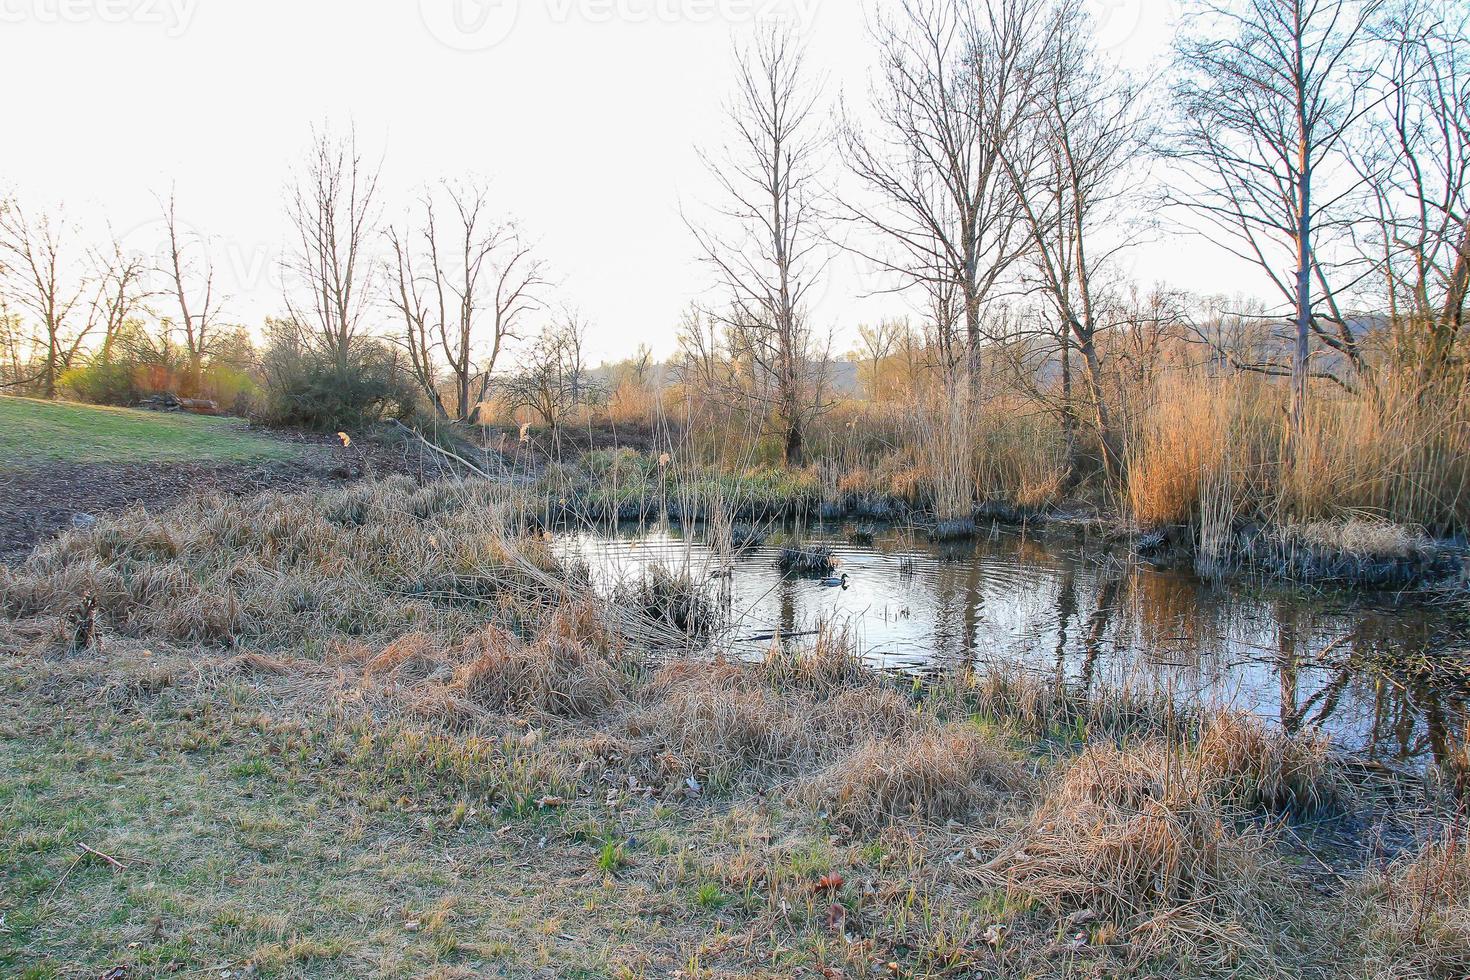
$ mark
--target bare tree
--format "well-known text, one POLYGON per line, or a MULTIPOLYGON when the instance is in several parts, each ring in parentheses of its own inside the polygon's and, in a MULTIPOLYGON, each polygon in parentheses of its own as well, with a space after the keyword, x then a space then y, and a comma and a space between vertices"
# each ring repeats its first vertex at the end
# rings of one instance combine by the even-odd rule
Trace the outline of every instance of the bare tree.
POLYGON ((881 379, 883 363, 892 353, 901 336, 908 330, 907 321, 883 318, 876 327, 865 324, 858 327, 860 347, 856 354, 864 363, 870 400, 878 402, 883 394, 881 379))
POLYGON ((103 362, 110 360, 115 342, 122 332, 141 312, 149 294, 147 289, 148 263, 143 255, 127 253, 114 237, 108 250, 93 253, 94 293, 89 307, 86 333, 91 334, 100 327, 102 340, 96 352, 103 362))
POLYGON ((1403 0, 1390 13, 1378 35, 1388 51, 1376 75, 1383 108, 1365 134, 1357 159, 1369 192, 1370 213, 1376 226, 1368 240, 1380 250, 1374 263, 1382 272, 1389 313, 1430 376, 1447 368, 1462 331, 1470 272, 1470 54, 1470 10, 1438 0, 1403 0))
POLYGON ((389 268, 390 302, 404 321, 403 339, 415 376, 442 416, 448 414, 438 393, 436 365, 442 357, 454 391, 456 419, 469 419, 487 394, 489 383, 507 341, 517 339, 516 329, 525 316, 541 306, 539 292, 546 284, 543 267, 513 221, 490 216, 485 188, 477 184, 444 182, 438 190, 451 212, 449 228, 441 235, 435 192, 426 192, 420 202, 420 224, 415 230, 389 228, 387 234, 394 261, 389 268))
POLYGON ((335 359, 339 369, 345 369, 351 347, 361 331, 361 321, 372 294, 373 267, 368 253, 375 233, 378 168, 365 164, 358 150, 355 131, 340 140, 325 130, 314 131, 311 150, 288 195, 287 213, 295 234, 293 244, 283 263, 286 276, 296 288, 295 295, 286 295, 287 309, 303 341, 335 359))
POLYGON ((214 269, 207 242, 201 239, 189 240, 181 234, 177 219, 174 194, 172 190, 166 202, 159 201, 168 235, 168 254, 162 270, 172 299, 176 303, 188 361, 187 380, 189 384, 197 386, 204 361, 216 331, 223 297, 215 294, 214 269))
POLYGON ((499 387, 508 405, 513 409, 527 409, 550 430, 553 441, 557 440, 562 425, 575 409, 594 392, 595 387, 586 376, 583 355, 587 324, 577 314, 569 313, 549 325, 519 354, 519 371, 501 380, 499 387))
POLYGON ((90 285, 69 255, 71 229, 63 217, 53 220, 47 215, 31 220, 17 201, 0 203, 0 269, 5 273, 0 283, 9 300, 18 308, 30 314, 40 329, 33 345, 43 351, 38 369, 17 383, 38 383, 41 394, 48 399, 56 397, 58 377, 70 364, 86 338, 91 325, 75 326, 72 312, 90 285))
POLYGON ((1332 281, 1328 240, 1348 225, 1338 210, 1356 188, 1343 161, 1349 133, 1372 104, 1355 79, 1356 58, 1380 0, 1198 0, 1194 30, 1182 33, 1177 45, 1178 79, 1173 92, 1183 119, 1169 148, 1193 186, 1183 186, 1170 198, 1202 219, 1221 245, 1262 269, 1293 313, 1292 419, 1298 429, 1304 418, 1311 336, 1344 356, 1361 378, 1368 369, 1355 332, 1341 302, 1342 287, 1332 281))
POLYGON ((844 123, 842 144, 849 167, 874 200, 872 204, 847 201, 846 213, 884 244, 864 254, 882 268, 898 275, 902 286, 920 285, 928 295, 941 345, 951 347, 955 307, 963 311, 965 372, 974 391, 979 388, 984 307, 1027 242, 1018 231, 1020 216, 1013 185, 1004 174, 1001 154, 1017 135, 1028 104, 1035 49, 1033 39, 1042 0, 998 0, 981 6, 966 0, 904 0, 896 18, 879 20, 874 32, 881 52, 881 73, 871 89, 872 110, 878 121, 878 133, 869 135, 849 119, 844 123))
MULTIPOLYGON (((1094 26, 1078 0, 1060 0, 1049 21, 1043 57, 1039 59, 1025 138, 996 150, 1015 189, 1029 240, 1031 263, 1040 286, 1059 322, 1057 333, 1064 382, 1070 384, 1070 351, 1074 346, 1081 361, 1092 420, 1109 479, 1122 479, 1123 447, 1105 392, 1098 337, 1108 326, 1098 285, 1100 271, 1129 237, 1119 232, 1127 220, 1124 204, 1151 136, 1144 122, 1140 87, 1117 69, 1104 66, 1089 42, 1094 26)), ((1069 398, 1064 403, 1064 424, 1071 421, 1069 398)))
POLYGON ((803 53, 792 32, 772 26, 764 28, 750 47, 737 51, 738 88, 729 112, 733 135, 718 159, 701 154, 724 196, 716 216, 721 226, 692 227, 705 261, 714 269, 729 299, 729 308, 719 316, 743 340, 742 347, 771 381, 771 411, 782 430, 785 460, 793 466, 803 461, 806 422, 819 406, 820 384, 812 375, 822 367, 815 359, 805 300, 826 271, 825 236, 819 182, 821 159, 827 143, 818 114, 819 89, 808 76, 803 53))

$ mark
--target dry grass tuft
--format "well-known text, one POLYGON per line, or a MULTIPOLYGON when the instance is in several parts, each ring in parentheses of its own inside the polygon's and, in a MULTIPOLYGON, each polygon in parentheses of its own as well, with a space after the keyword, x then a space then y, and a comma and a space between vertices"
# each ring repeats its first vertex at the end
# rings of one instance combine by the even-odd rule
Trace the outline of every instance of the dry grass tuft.
POLYGON ((642 742, 641 755, 654 760, 661 778, 674 783, 691 776, 722 788, 742 784, 763 784, 815 768, 847 752, 854 743, 867 738, 900 735, 923 723, 901 694, 877 685, 814 689, 772 688, 755 668, 720 662, 701 664, 685 662, 662 668, 645 690, 640 704, 626 718, 627 735, 642 742))
POLYGON ((1214 790, 1234 803, 1247 808, 1308 817, 1339 811, 1349 798, 1349 787, 1338 764, 1334 761, 1329 740, 1318 732, 1291 735, 1269 728, 1261 721, 1239 712, 1212 712, 1202 724, 1195 756, 1203 777, 1218 784, 1214 790))
POLYGON ((629 736, 652 742, 645 754, 654 757, 662 777, 672 783, 690 777, 722 787, 753 779, 792 773, 816 756, 818 749, 814 731, 775 692, 763 687, 729 682, 731 676, 722 669, 703 675, 693 671, 656 681, 654 689, 662 692, 631 713, 627 722, 629 736))
POLYGON ((1379 976, 1452 978, 1470 975, 1470 846, 1462 827, 1448 829, 1418 850, 1397 860, 1359 894, 1371 959, 1378 959, 1379 976))
POLYGON ((866 668, 856 650, 855 642, 849 629, 824 622, 818 629, 816 636, 810 644, 783 644, 776 640, 761 666, 761 673, 767 682, 779 688, 789 687, 803 690, 821 692, 869 682, 872 678, 871 672, 866 668))
POLYGON ((566 717, 589 717, 600 713, 624 699, 630 677, 603 653, 563 635, 550 633, 533 643, 523 643, 502 629, 489 627, 466 643, 461 652, 467 661, 453 673, 452 691, 484 709, 499 712, 537 712, 566 717))
POLYGON ((1105 743, 1091 746, 1068 765, 1041 805, 1000 854, 980 871, 982 878, 1006 884, 1057 910, 1087 909, 1135 927, 1181 909, 1204 914, 1217 921, 1249 922, 1262 916, 1264 897, 1272 894, 1269 842, 1257 832, 1236 830, 1234 815, 1204 786, 1186 757, 1170 744, 1157 739, 1127 750, 1105 743))
POLYGON ((412 632, 398 638, 384 648, 364 665, 364 676, 373 679, 389 679, 399 682, 422 682, 442 672, 450 665, 441 645, 433 637, 421 632, 412 632))
POLYGON ((811 804, 825 810, 833 820, 863 834, 875 832, 888 824, 906 820, 933 822, 964 818, 1001 794, 1015 793, 1027 784, 1027 774, 1014 754, 973 727, 963 724, 935 730, 921 730, 901 737, 872 739, 835 765, 802 793, 811 804))
POLYGON ((957 679, 957 692, 971 712, 1001 721, 1029 736, 1105 737, 1118 738, 1171 734, 1182 730, 1189 721, 1165 691, 1148 687, 1104 686, 1087 692, 1013 665, 991 665, 982 670, 971 670, 957 679))
POLYGON ((783 547, 779 556, 779 566, 785 572, 801 575, 829 575, 836 569, 836 562, 831 548, 821 545, 805 545, 797 544, 783 547))

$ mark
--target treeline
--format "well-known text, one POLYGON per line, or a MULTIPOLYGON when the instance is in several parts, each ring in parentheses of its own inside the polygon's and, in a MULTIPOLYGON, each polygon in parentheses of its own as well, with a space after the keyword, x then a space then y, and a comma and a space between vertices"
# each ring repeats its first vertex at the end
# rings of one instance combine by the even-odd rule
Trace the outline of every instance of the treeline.
POLYGON ((1078 494, 1121 505, 1142 521, 1306 520, 1364 512, 1443 527, 1470 527, 1470 404, 1464 312, 1470 273, 1470 12, 1452 0, 1202 0, 1191 5, 1166 72, 1137 78, 1094 47, 1096 31, 1080 0, 908 0, 873 17, 874 70, 866 93, 831 93, 806 61, 801 37, 766 25, 739 51, 725 143, 701 148, 715 197, 685 219, 710 279, 680 326, 678 355, 660 366, 647 353, 595 372, 583 360, 589 320, 563 307, 532 240, 474 179, 436 181, 396 217, 383 214, 378 172, 349 137, 318 133, 286 196, 291 242, 281 261, 286 308, 254 351, 216 288, 207 241, 182 233, 172 199, 160 203, 164 244, 152 260, 113 245, 85 248, 59 216, 33 216, 14 198, 0 205, 1 339, 6 390, 121 400, 164 385, 290 423, 326 425, 414 411, 445 421, 674 425, 701 455, 925 482, 943 510, 961 513, 988 499, 1041 507, 1078 494), (1255 268, 1271 293, 1254 299, 1205 298, 1129 280, 1126 257, 1141 240, 1188 234, 1255 268), (893 291, 910 315, 860 329, 857 391, 835 384, 833 337, 811 318, 814 299, 832 288, 831 261, 842 250, 867 260, 870 291, 893 291))
POLYGON ((1091 485, 1147 522, 1299 521, 1364 512, 1459 530, 1470 525, 1470 403, 1463 318, 1470 271, 1470 10, 1439 0, 1206 0, 1192 4, 1161 78, 1134 78, 1094 48, 1095 28, 1078 0, 912 0, 875 18, 878 65, 865 99, 830 98, 804 62, 799 38, 773 29, 742 51, 727 144, 705 154, 722 195, 694 234, 725 295, 692 315, 683 334, 682 368, 703 423, 741 417, 780 442, 787 463, 802 463, 815 432, 834 453, 864 431, 907 451, 945 509, 959 514, 995 496, 1044 505, 1091 485), (862 334, 873 397, 838 428, 823 421, 839 404, 822 373, 830 344, 807 318, 803 298, 822 292, 835 248, 861 253, 875 269, 873 289, 901 289, 922 311, 916 326, 881 325, 862 334), (1129 282, 1122 260, 1142 237, 1193 234, 1255 269, 1273 293, 1253 301, 1212 301, 1129 282))

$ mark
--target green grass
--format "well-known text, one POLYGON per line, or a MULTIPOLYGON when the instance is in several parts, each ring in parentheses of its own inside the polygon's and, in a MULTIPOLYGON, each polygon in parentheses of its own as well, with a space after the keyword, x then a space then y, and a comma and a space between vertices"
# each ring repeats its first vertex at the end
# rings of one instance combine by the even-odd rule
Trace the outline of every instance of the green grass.
POLYGON ((151 462, 240 462, 288 458, 296 453, 290 445, 249 431, 243 420, 44 401, 0 396, 0 469, 13 469, 52 462, 103 463, 151 462))

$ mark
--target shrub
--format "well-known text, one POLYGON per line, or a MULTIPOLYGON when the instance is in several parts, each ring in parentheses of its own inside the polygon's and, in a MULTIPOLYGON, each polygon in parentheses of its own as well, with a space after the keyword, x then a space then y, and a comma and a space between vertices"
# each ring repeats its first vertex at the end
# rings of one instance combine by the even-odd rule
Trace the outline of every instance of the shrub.
POLYGON ((389 350, 374 342, 356 343, 343 360, 305 347, 290 331, 276 330, 264 355, 261 367, 266 389, 264 417, 270 424, 296 426, 324 431, 359 428, 386 418, 405 418, 414 411, 418 392, 389 350))

